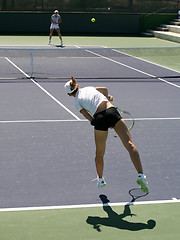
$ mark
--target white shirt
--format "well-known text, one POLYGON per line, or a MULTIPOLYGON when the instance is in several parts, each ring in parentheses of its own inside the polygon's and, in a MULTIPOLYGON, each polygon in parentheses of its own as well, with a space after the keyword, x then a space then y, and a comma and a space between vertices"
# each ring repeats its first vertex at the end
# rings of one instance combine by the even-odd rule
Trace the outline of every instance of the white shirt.
POLYGON ((58 13, 57 18, 55 14, 54 13, 51 17, 53 21, 53 23, 58 23, 59 19, 60 19, 60 15, 58 13))
POLYGON ((94 115, 99 105, 104 101, 108 101, 106 97, 101 93, 98 91, 97 91, 95 87, 83 87, 85 88, 80 88, 77 92, 75 98, 75 106, 79 112, 82 109, 84 109, 90 113, 92 117, 94 115))

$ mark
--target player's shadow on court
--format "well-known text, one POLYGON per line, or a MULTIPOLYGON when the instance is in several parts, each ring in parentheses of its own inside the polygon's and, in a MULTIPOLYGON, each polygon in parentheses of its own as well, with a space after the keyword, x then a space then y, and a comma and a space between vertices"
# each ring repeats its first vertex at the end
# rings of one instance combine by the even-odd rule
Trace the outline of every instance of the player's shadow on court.
POLYGON ((131 222, 124 220, 125 217, 130 216, 132 217, 137 215, 131 213, 130 205, 125 205, 124 210, 125 211, 121 214, 116 213, 108 204, 109 201, 106 195, 101 195, 99 196, 103 204, 103 210, 107 213, 108 217, 104 217, 92 216, 88 216, 87 220, 85 221, 89 224, 92 225, 94 229, 95 229, 99 232, 101 232, 101 226, 105 226, 132 231, 137 231, 145 229, 152 229, 156 226, 156 222, 153 220, 148 220, 147 223, 135 222, 131 222))

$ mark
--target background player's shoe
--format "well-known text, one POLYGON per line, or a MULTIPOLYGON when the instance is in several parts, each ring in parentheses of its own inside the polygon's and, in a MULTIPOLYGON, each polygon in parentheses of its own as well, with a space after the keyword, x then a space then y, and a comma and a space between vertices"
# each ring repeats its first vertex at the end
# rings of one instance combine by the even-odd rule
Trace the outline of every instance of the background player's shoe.
POLYGON ((63 41, 61 39, 61 46, 63 46, 63 41))
POLYGON ((106 183, 104 177, 96 179, 98 180, 97 186, 100 187, 98 188, 106 186, 106 183))
POLYGON ((146 176, 143 174, 138 174, 138 177, 137 182, 140 186, 141 190, 146 193, 150 192, 149 191, 148 182, 147 184, 146 176))
POLYGON ((51 40, 49 40, 48 44, 52 43, 51 42, 51 40))

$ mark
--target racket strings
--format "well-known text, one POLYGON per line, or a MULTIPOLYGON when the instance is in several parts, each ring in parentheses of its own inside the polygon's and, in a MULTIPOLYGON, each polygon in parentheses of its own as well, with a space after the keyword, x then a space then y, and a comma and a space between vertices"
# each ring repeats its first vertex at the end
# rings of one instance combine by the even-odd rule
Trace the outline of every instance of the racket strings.
POLYGON ((118 107, 117 106, 113 100, 112 103, 120 113, 121 116, 125 122, 127 126, 128 130, 131 130, 133 127, 135 123, 134 119, 133 118, 129 112, 123 110, 118 107))
POLYGON ((142 197, 147 195, 148 193, 141 192, 143 191, 139 188, 136 189, 133 189, 129 191, 129 193, 133 198, 137 198, 142 197))
POLYGON ((120 111, 120 113, 126 124, 128 128, 128 130, 131 130, 134 125, 134 120, 130 114, 130 113, 124 111, 120 111))

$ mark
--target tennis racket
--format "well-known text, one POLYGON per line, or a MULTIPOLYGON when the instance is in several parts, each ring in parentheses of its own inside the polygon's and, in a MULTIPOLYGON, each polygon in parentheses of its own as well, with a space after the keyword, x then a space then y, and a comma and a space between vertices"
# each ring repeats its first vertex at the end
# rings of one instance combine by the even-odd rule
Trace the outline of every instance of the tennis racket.
POLYGON ((146 197, 144 196, 148 195, 148 193, 144 193, 140 188, 134 188, 130 190, 129 193, 129 194, 132 198, 131 202, 134 202, 138 199, 142 197, 146 197))
POLYGON ((133 127, 135 123, 135 121, 131 114, 130 113, 126 111, 121 109, 118 107, 117 106, 113 101, 112 103, 120 113, 122 117, 125 121, 129 131, 130 130, 133 128, 133 127))

